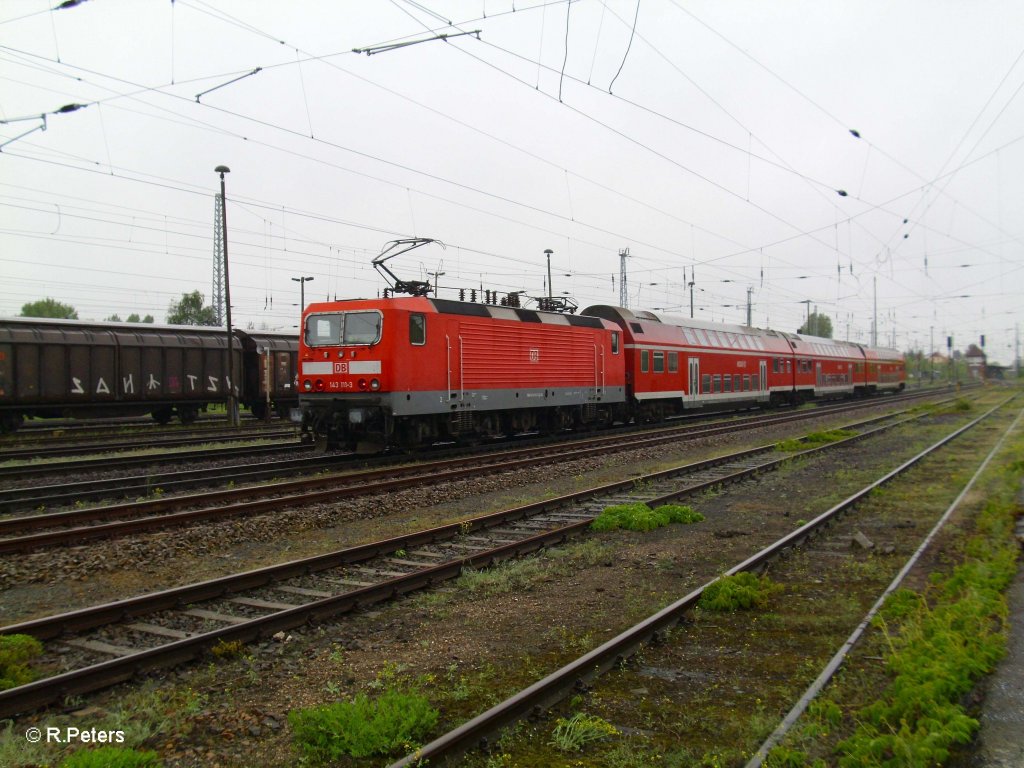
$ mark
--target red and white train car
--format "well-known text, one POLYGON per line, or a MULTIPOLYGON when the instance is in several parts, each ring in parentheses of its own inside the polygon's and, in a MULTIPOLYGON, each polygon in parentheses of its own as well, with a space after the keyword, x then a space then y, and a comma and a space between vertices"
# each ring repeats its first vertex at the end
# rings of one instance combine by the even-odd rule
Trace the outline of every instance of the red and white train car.
POLYGON ((551 430, 626 419, 624 356, 620 328, 602 319, 482 304, 415 297, 396 298, 315 303, 305 309, 299 352, 299 391, 304 435, 332 446, 377 450, 389 444, 414 445, 440 440, 504 435, 536 429, 551 430))
POLYGON ((902 391, 906 385, 906 372, 905 359, 897 350, 886 348, 869 348, 865 347, 866 368, 865 387, 868 392, 883 391, 902 391))
POLYGON ((634 312, 620 307, 598 305, 583 310, 583 314, 604 318, 618 325, 624 332, 629 405, 639 419, 655 420, 693 408, 737 408, 763 404, 797 403, 808 400, 869 394, 879 390, 901 390, 906 383, 902 356, 894 350, 873 349, 849 342, 735 325, 708 322, 645 311, 634 312))

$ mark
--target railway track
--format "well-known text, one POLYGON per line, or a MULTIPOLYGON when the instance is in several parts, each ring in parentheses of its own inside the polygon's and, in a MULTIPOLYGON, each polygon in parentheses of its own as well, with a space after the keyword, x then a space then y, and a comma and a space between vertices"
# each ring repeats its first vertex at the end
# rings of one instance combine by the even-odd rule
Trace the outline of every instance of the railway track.
MULTIPOLYGON (((159 465, 171 465, 201 461, 272 455, 284 452, 295 453, 311 453, 314 447, 293 441, 267 445, 201 449, 171 453, 122 456, 117 457, 112 468, 121 469, 159 465)), ((111 470, 113 460, 109 457, 93 458, 35 464, 26 464, 0 467, 0 480, 22 480, 33 477, 45 477, 53 475, 64 477, 85 472, 111 470)), ((14 498, 18 497, 18 489, 7 489, 1 493, 8 493, 14 498)))
MULTIPOLYGON (((765 416, 761 415, 708 424, 691 424, 629 434, 616 434, 558 443, 400 466, 389 465, 379 469, 323 475, 244 488, 236 488, 122 504, 0 519, 0 555, 68 544, 77 545, 90 540, 142 533, 169 527, 254 514, 375 493, 383 493, 411 487, 599 455, 614 451, 654 446, 683 439, 696 439, 745 429, 796 422, 825 415, 855 411, 869 406, 859 403, 765 416)), ((47 506, 48 499, 19 489, 2 501, 23 507, 47 506)), ((221 469, 221 479, 227 481, 232 474, 221 469)), ((153 488, 156 483, 147 479, 144 486, 153 488)), ((276 474, 270 467, 258 471, 276 474)))
MULTIPOLYGON (((860 440, 900 422, 885 416, 891 423, 836 443, 780 457, 774 444, 507 510, 457 523, 301 560, 2 628, 4 634, 25 633, 46 641, 52 676, 0 694, 0 717, 43 707, 68 695, 77 695, 126 680, 139 673, 194 658, 217 643, 248 642, 455 578, 465 567, 478 567, 522 555, 582 533, 605 506, 628 500, 659 504, 771 469, 789 461, 860 440)), ((796 533, 810 535, 806 526, 796 533)))
POLYGON ((261 424, 243 429, 210 428, 198 430, 179 431, 173 434, 143 435, 132 438, 121 438, 113 440, 83 440, 79 438, 47 440, 27 447, 22 443, 16 443, 11 447, 3 447, 0 457, 5 461, 24 461, 59 457, 122 452, 134 450, 188 446, 206 442, 228 443, 248 441, 290 439, 296 442, 296 428, 292 426, 284 427, 278 426, 267 428, 261 424))
MULTIPOLYGON (((599 677, 614 668, 618 668, 639 650, 681 624, 697 605, 704 593, 717 579, 707 583, 536 682, 392 764, 388 768, 403 768, 429 761, 431 765, 447 765, 471 750, 493 744, 497 733, 517 720, 536 715, 569 696, 594 684, 599 677)), ((760 572, 770 562, 813 541, 820 547, 829 536, 828 532, 877 489, 893 481, 954 440, 999 412, 1004 403, 954 431, 899 466, 796 529, 727 570, 723 575, 730 576, 743 572, 760 572)), ((759 768, 772 745, 778 742, 795 719, 838 668, 843 655, 837 653, 779 727, 760 748, 745 768, 759 768)), ((925 547, 966 494, 967 487, 924 540, 885 593, 896 588, 925 547)), ((834 570, 834 561, 822 564, 820 572, 828 580, 828 569, 834 570)), ((881 603, 883 595, 859 626, 861 630, 881 603)), ((833 589, 842 589, 841 577, 834 573, 833 589)), ((847 643, 853 645, 857 632, 847 643)), ((719 646, 716 653, 729 651, 719 646)), ((821 591, 828 594, 828 583, 821 591)), ((1004 438, 1014 426, 1004 431, 1004 438)))

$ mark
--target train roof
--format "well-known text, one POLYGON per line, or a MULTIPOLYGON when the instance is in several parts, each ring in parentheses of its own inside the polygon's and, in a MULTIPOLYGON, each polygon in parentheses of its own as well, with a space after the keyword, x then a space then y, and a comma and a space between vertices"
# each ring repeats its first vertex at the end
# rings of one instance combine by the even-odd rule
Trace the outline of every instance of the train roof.
MULTIPOLYGON (((36 341, 40 335, 53 336, 77 343, 108 345, 118 343, 136 345, 176 345, 184 338, 202 339, 202 346, 227 347, 226 327, 81 320, 54 318, 0 317, 0 340, 26 342, 36 341)), ((298 330, 294 329, 285 331, 233 328, 233 335, 247 351, 278 350, 292 350, 298 345, 298 330)))
POLYGON ((637 322, 650 322, 673 326, 764 337, 775 337, 788 340, 797 353, 806 351, 828 357, 845 356, 860 356, 861 350, 874 359, 887 360, 903 359, 899 350, 884 348, 872 348, 856 342, 760 328, 738 324, 718 323, 648 310, 634 310, 608 305, 595 305, 584 309, 583 314, 598 316, 622 323, 637 322))
POLYGON ((578 315, 474 302, 451 300, 423 297, 398 297, 385 299, 354 299, 335 302, 311 303, 307 308, 307 312, 326 312, 344 310, 344 303, 355 303, 357 309, 371 309, 383 306, 417 312, 447 314, 553 325, 598 328, 606 328, 605 322, 600 318, 583 314, 578 315))
MULTIPOLYGON (((116 321, 105 321, 14 316, 12 317, 0 317, 0 325, 10 325, 20 327, 33 325, 49 328, 57 328, 64 327, 76 329, 92 328, 117 331, 165 331, 226 334, 226 326, 182 325, 116 321)), ((298 336, 298 329, 284 330, 259 330, 234 327, 233 331, 248 335, 285 336, 298 336)))
POLYGON ((655 322, 663 325, 696 328, 705 330, 724 331, 740 334, 751 335, 776 334, 776 332, 743 325, 712 322, 676 315, 647 310, 638 310, 634 311, 626 308, 609 305, 593 305, 582 310, 582 314, 605 318, 616 322, 620 321, 627 322, 655 322))

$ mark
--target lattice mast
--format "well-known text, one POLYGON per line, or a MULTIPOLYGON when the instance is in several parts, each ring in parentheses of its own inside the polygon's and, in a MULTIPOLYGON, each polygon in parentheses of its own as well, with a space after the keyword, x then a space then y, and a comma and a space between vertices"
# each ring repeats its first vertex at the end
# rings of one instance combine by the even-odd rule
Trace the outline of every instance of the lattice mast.
POLYGON ((619 251, 620 261, 620 307, 629 308, 627 282, 627 272, 626 259, 630 256, 628 247, 619 251))
POLYGON ((224 325, 225 321, 224 302, 224 272, 223 233, 223 199, 219 192, 215 197, 214 234, 213 238, 212 295, 211 304, 214 310, 216 320, 218 325, 224 325))

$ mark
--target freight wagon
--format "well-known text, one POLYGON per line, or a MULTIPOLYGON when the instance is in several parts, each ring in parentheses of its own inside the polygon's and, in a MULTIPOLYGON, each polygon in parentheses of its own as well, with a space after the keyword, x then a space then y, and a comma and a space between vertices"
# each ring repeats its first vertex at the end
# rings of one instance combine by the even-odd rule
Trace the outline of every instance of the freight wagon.
MULTIPOLYGON (((191 423, 208 404, 226 402, 232 384, 227 359, 227 338, 224 329, 196 326, 168 326, 28 318, 0 319, 0 430, 14 431, 24 418, 45 417, 93 418, 151 413, 156 422, 167 423, 175 415, 183 423, 191 423)), ((235 331, 234 352, 239 402, 262 416, 268 404, 281 412, 297 403, 294 386, 297 339, 293 333, 235 331)))

